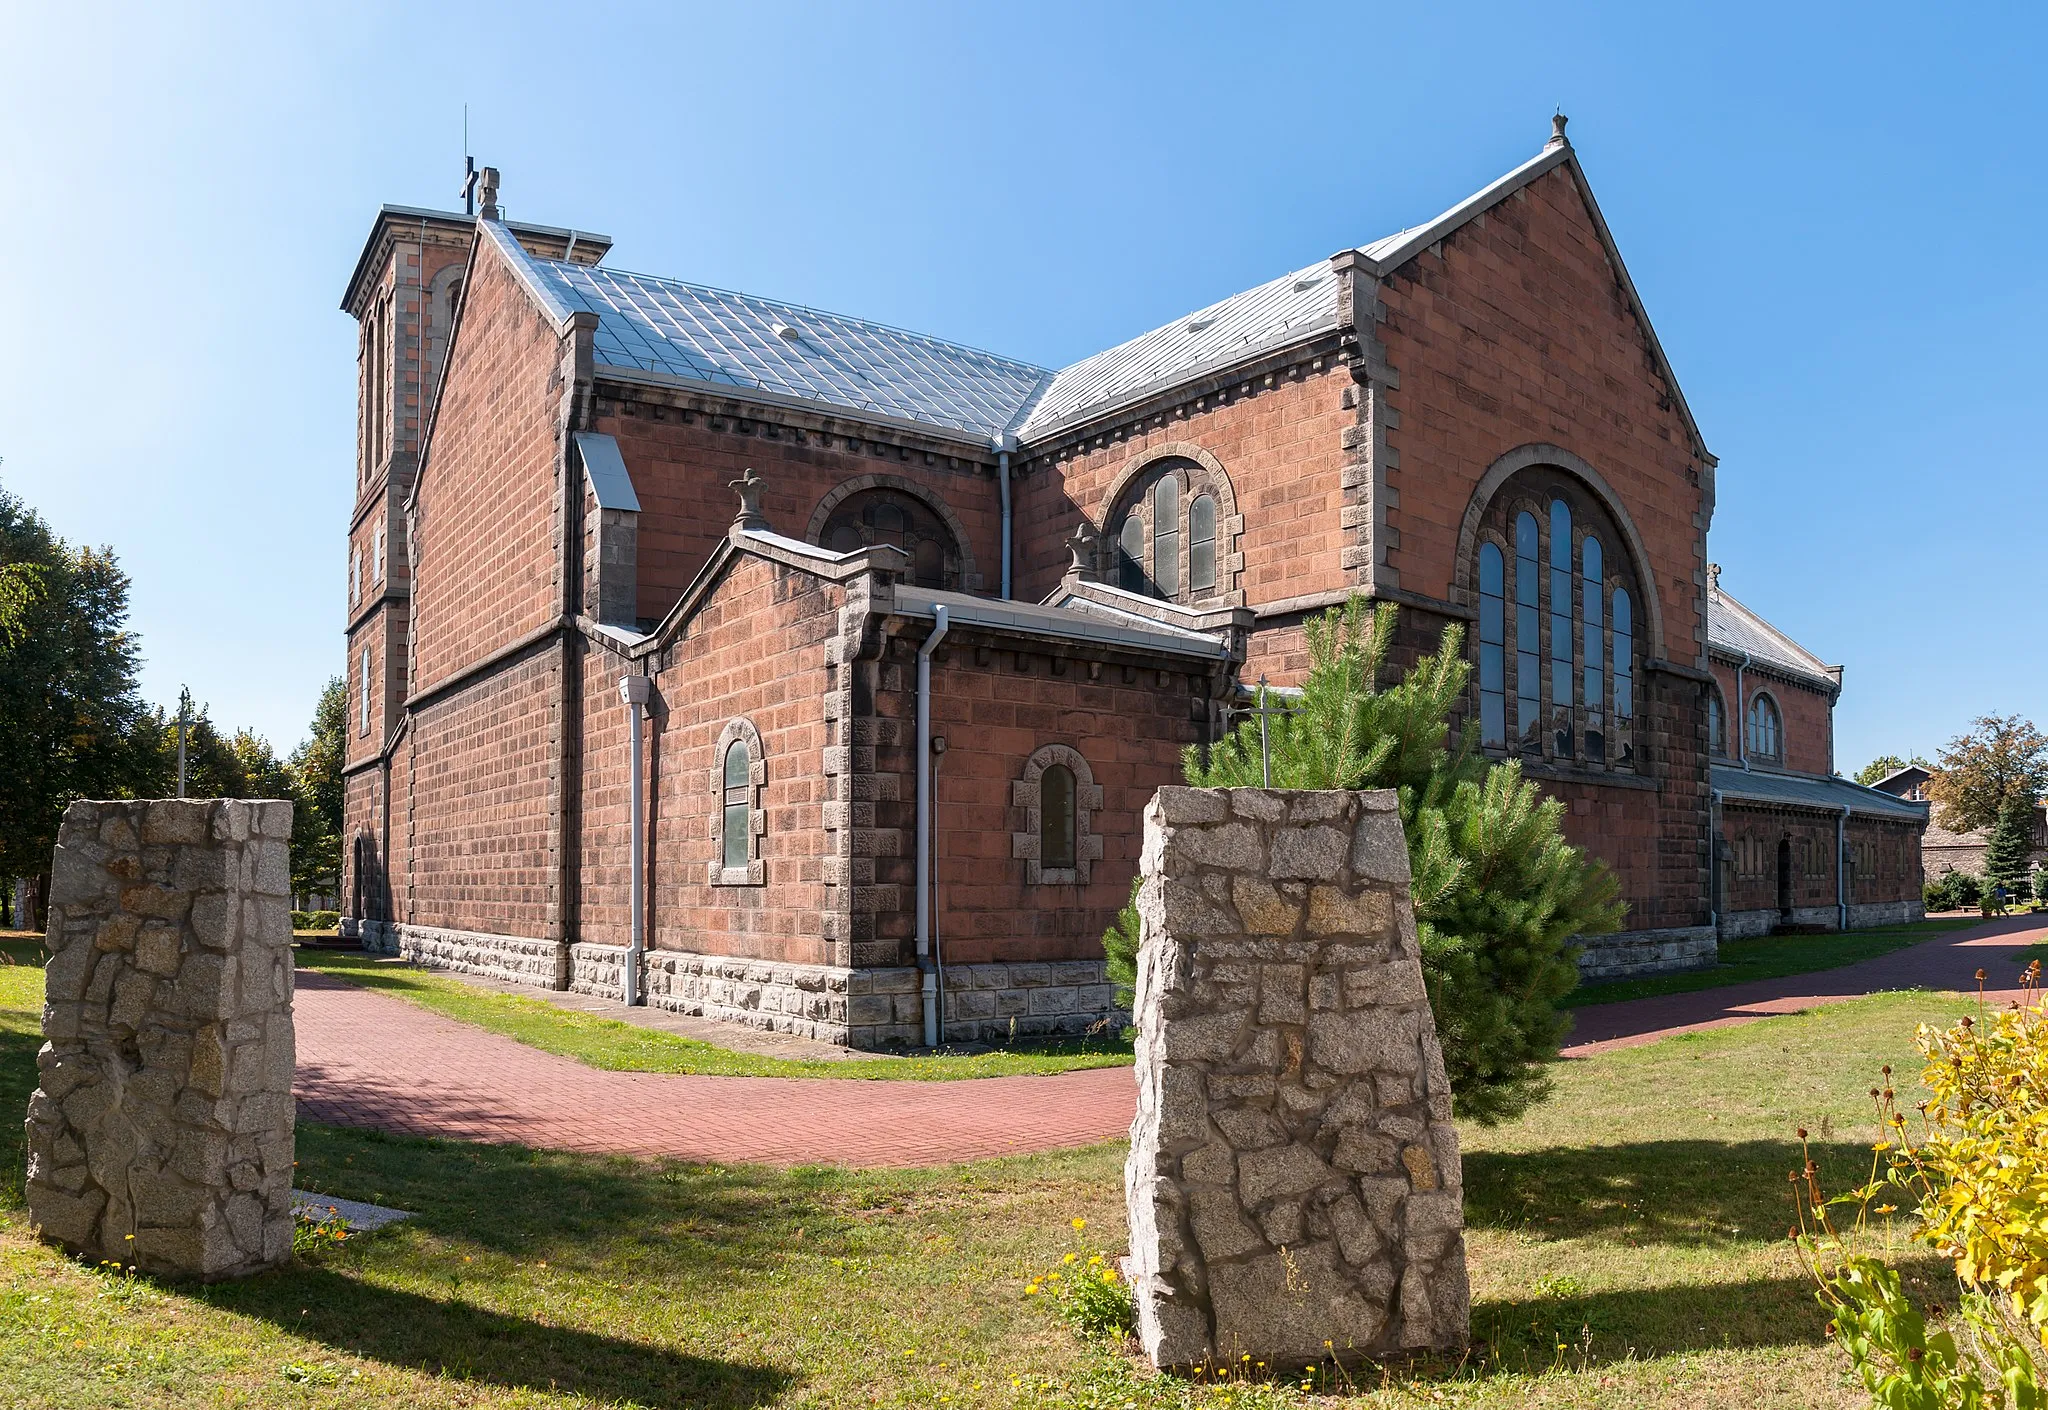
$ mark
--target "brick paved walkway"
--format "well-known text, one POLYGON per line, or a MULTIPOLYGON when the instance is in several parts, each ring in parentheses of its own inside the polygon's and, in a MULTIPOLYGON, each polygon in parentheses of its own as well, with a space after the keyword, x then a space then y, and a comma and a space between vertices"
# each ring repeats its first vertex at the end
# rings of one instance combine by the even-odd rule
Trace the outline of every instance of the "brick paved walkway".
POLYGON ((1581 1057, 1621 1047, 1635 1046, 1679 1033, 1740 1024, 1884 991, 1918 988, 1975 992, 1974 971, 1985 968, 1989 987, 2001 1001, 2014 996, 2020 970, 2019 953, 2048 935, 2048 917, 2016 916, 1954 931, 1863 962, 1823 972, 1757 981, 1688 994, 1675 994, 1576 1009, 1572 1045, 1564 1049, 1565 1057, 1581 1057))
POLYGON ((457 1139, 709 1161, 868 1166, 925 1166, 1088 1144, 1126 1136, 1135 1108, 1134 1076, 1128 1067, 948 1082, 756 1078, 623 1073, 599 1070, 318 973, 299 970, 295 1004, 299 1065, 295 1090, 303 1120, 457 1139))

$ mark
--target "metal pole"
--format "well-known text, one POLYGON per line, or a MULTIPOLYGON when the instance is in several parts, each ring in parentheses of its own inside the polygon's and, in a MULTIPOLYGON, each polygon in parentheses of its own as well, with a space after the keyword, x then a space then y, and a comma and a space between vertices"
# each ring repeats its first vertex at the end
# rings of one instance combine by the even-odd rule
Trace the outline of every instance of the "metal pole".
POLYGON ((180 703, 177 726, 177 770, 176 797, 183 798, 187 795, 187 718, 189 710, 189 688, 181 688, 180 703))
POLYGON ((1263 672, 1259 680, 1259 716, 1261 745, 1263 786, 1270 789, 1271 783, 1266 701, 1267 687, 1267 677, 1263 672))

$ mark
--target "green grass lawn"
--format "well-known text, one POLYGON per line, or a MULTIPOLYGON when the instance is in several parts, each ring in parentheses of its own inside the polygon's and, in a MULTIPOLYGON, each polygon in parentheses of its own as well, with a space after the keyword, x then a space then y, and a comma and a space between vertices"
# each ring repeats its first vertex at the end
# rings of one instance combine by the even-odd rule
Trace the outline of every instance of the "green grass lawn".
MULTIPOLYGON (((165 1286, 81 1268, 29 1239, 21 1210, 21 1124, 9 1117, 0 1133, 0 1403, 33 1407, 185 1406, 560 1407, 1174 1406, 1222 1403, 1075 1340, 1021 1284, 1075 1246, 1116 1250, 1123 1237, 1120 1146, 917 1172, 847 1172, 653 1163, 405 1139, 309 1125, 298 1128, 301 1185, 417 1211, 417 1219, 294 1269, 228 1287, 165 1286)), ((1554 1099, 1515 1124, 1465 1133, 1476 1358, 1449 1377, 1372 1377, 1343 1403, 1362 1406, 1847 1407, 1866 1403, 1821 1331, 1825 1322, 1783 1241, 1795 1125, 1809 1125, 1837 1188, 1863 1173, 1872 1130, 1866 1092, 1885 1061, 1910 1071, 1912 1025, 1964 1012, 1968 999, 1903 993, 1560 1064, 1554 1099)), ((39 973, 0 967, 0 1112, 20 1110, 34 1081, 39 973)), ((1911 1264, 1923 1291, 1939 1297, 1940 1268, 1923 1259, 1911 1264)), ((1271 1388, 1231 1402, 1259 1406, 1310 1399, 1271 1388)))
POLYGON ((1667 994, 1693 992, 1755 980, 1825 971, 1882 955, 1958 929, 1983 924, 1983 918, 1974 915, 1929 920, 1881 929, 1812 935, 1771 936, 1726 942, 1719 947, 1719 964, 1708 969, 1636 979, 1610 981, 1582 986, 1563 1001, 1566 1007, 1580 1007, 1667 994))
POLYGON ((884 1056, 852 1060, 791 1060, 732 1051, 690 1038, 567 1009, 540 1000, 483 989, 452 976, 385 961, 358 952, 300 950, 299 965, 411 1001, 436 1012, 598 1068, 655 1073, 865 1079, 948 1080, 1007 1075, 1040 1075, 1075 1069, 1129 1064, 1133 1056, 1130 1042, 1118 1036, 1019 1042, 1013 1047, 972 1054, 884 1056))

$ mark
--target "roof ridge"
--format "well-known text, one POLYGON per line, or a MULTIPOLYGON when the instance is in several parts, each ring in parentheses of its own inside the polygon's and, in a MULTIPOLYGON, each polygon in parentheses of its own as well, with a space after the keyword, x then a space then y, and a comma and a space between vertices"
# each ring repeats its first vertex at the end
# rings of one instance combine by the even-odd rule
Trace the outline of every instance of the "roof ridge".
POLYGON ((1800 653, 1824 671, 1829 669, 1829 663, 1736 597, 1717 584, 1711 595, 1710 606, 1715 601, 1731 606, 1767 632, 1800 653))

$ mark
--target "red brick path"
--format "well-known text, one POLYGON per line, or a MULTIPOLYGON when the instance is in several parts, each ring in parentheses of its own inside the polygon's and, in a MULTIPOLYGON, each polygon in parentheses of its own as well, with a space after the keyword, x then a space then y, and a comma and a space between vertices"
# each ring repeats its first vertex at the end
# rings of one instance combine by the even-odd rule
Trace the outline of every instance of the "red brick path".
POLYGON ((821 1163, 874 1167, 924 1166, 1087 1144, 1126 1136, 1136 1106, 1133 1074, 1127 1066, 1046 1076, 944 1082, 720 1077, 623 1073, 598 1070, 327 976, 300 970, 295 1004, 299 1064, 296 1088, 301 1119, 402 1133, 570 1150, 779 1165, 821 1163))
POLYGON ((1987 971, 1987 985, 2000 1002, 2015 997, 2020 968, 2018 954, 2048 935, 2048 923, 2038 916, 2017 916, 1955 931, 1869 960, 1825 972, 1758 981, 1688 994, 1676 994, 1578 1009, 1567 1057, 1582 1057, 1616 1048, 1634 1046, 1679 1033, 1735 1025, 1886 991, 1917 988, 1973 992, 1977 968, 1987 971))

